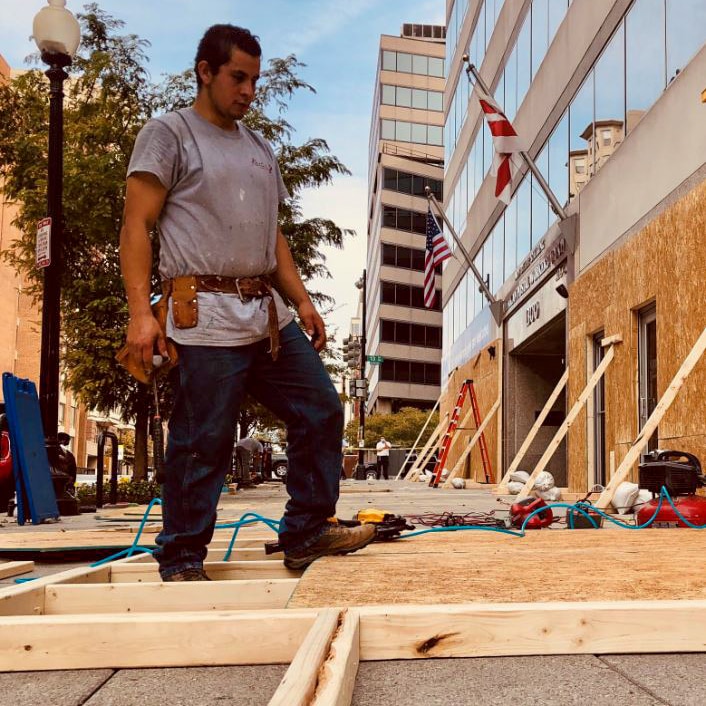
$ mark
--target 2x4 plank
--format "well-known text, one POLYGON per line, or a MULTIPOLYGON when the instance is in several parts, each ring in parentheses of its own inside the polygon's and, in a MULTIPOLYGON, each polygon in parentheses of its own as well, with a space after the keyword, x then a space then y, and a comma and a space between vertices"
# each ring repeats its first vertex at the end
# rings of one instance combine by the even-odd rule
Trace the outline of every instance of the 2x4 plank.
POLYGON ((237 611, 123 614, 103 614, 5 617, 0 620, 0 671, 53 670, 61 669, 202 666, 290 663, 317 616, 317 611, 280 610, 276 611, 237 611))
POLYGON ((34 569, 34 561, 9 561, 0 563, 0 579, 9 578, 23 574, 32 572, 34 569))
MULTIPOLYGON (((206 562, 203 567, 208 576, 213 580, 263 579, 278 578, 298 578, 302 572, 288 569, 280 562, 274 561, 252 561, 206 562)), ((110 578, 110 583, 161 582, 156 562, 148 563, 138 563, 126 564, 112 566, 110 578)))
POLYGON ((297 583, 298 579, 268 579, 264 580, 237 580, 229 581, 166 583, 125 583, 78 585, 52 585, 45 588, 45 615, 69 614, 110 613, 177 612, 187 607, 191 611, 209 611, 271 609, 285 608, 297 583))

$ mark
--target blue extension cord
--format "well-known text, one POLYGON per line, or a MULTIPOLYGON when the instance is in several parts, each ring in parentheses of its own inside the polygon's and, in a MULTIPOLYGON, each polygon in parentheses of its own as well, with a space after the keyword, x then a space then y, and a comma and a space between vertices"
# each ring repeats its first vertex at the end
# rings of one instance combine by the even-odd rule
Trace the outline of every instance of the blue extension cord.
MULTIPOLYGON (((666 500, 680 520, 689 527, 695 529, 706 529, 706 525, 695 525, 685 518, 676 507, 666 488, 663 486, 660 492, 658 504, 651 518, 641 525, 630 525, 616 519, 586 502, 579 502, 575 504, 561 503, 552 503, 544 507, 539 508, 526 517, 519 531, 496 527, 469 525, 459 525, 428 528, 401 535, 399 539, 407 539, 433 532, 458 531, 492 531, 518 537, 525 536, 527 526, 532 517, 553 508, 566 508, 571 512, 567 513, 570 528, 574 528, 574 519, 577 512, 586 517, 594 528, 599 528, 595 520, 589 513, 597 514, 623 529, 637 530, 649 527, 654 521, 666 500)), ((277 533, 279 529, 280 522, 253 512, 247 512, 234 522, 216 525, 217 529, 234 528, 233 534, 223 560, 229 562, 240 527, 259 521, 277 533)), ((157 504, 162 505, 161 499, 155 498, 149 504, 141 522, 133 544, 128 548, 92 564, 91 567, 97 567, 123 557, 130 557, 136 552, 153 554, 153 550, 139 545, 140 538, 152 507, 157 504)), ((16 582, 32 580, 33 579, 16 579, 16 582)))

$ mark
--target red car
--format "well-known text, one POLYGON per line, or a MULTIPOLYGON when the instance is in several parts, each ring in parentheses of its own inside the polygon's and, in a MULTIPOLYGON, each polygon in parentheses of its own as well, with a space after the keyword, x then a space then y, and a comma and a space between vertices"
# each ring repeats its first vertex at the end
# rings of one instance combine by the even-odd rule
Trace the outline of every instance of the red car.
POLYGON ((6 511, 9 500, 11 500, 15 491, 15 487, 12 466, 12 462, 9 433, 6 428, 0 432, 0 512, 6 511))

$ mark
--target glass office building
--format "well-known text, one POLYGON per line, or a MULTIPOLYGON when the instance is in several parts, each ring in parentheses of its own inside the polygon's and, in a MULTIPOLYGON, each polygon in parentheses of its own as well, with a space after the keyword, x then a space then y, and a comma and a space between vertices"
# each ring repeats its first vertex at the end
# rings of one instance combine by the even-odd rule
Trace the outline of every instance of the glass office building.
MULTIPOLYGON (((700 102, 706 84, 706 3, 702 0, 458 0, 447 2, 446 89, 444 97, 445 211, 502 311, 496 318, 462 257, 449 260, 443 274, 442 410, 451 406, 463 379, 475 379, 482 410, 501 402, 488 434, 497 476, 508 467, 568 367, 568 380, 522 460, 521 468, 532 471, 608 349, 601 341, 616 340, 615 357, 548 464, 558 484, 580 490, 608 480, 612 463, 620 462, 706 323, 706 247, 700 234, 706 154, 706 106, 700 102), (519 171, 509 206, 494 198, 493 146, 462 61, 463 54, 478 68, 566 213, 563 219, 554 213, 534 176, 517 155, 519 171)), ((691 414, 679 413, 705 376, 696 370, 650 443, 684 447, 706 458, 706 429, 691 414)), ((466 475, 481 478, 480 459, 474 450, 466 475)), ((706 401, 693 401, 704 419, 706 401)))
POLYGON ((375 362, 367 364, 366 375, 369 381, 368 413, 391 413, 403 407, 431 408, 439 397, 441 368, 441 269, 437 278, 437 300, 432 310, 424 307, 423 292, 427 201, 424 188, 429 187, 439 200, 443 200, 444 48, 444 26, 404 24, 400 36, 381 36, 369 145, 369 192, 366 307, 366 352, 375 362))

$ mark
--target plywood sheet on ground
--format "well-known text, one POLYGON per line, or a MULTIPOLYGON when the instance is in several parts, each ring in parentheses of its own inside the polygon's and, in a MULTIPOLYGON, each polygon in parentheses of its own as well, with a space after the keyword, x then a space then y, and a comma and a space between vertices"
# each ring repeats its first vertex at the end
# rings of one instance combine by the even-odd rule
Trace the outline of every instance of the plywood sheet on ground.
POLYGON ((305 572, 288 605, 297 608, 301 607, 483 602, 500 603, 513 602, 706 599, 706 533, 697 530, 675 529, 617 530, 560 530, 529 533, 523 538, 484 532, 439 533, 408 540, 370 546, 358 553, 345 557, 331 557, 318 560, 305 572))

